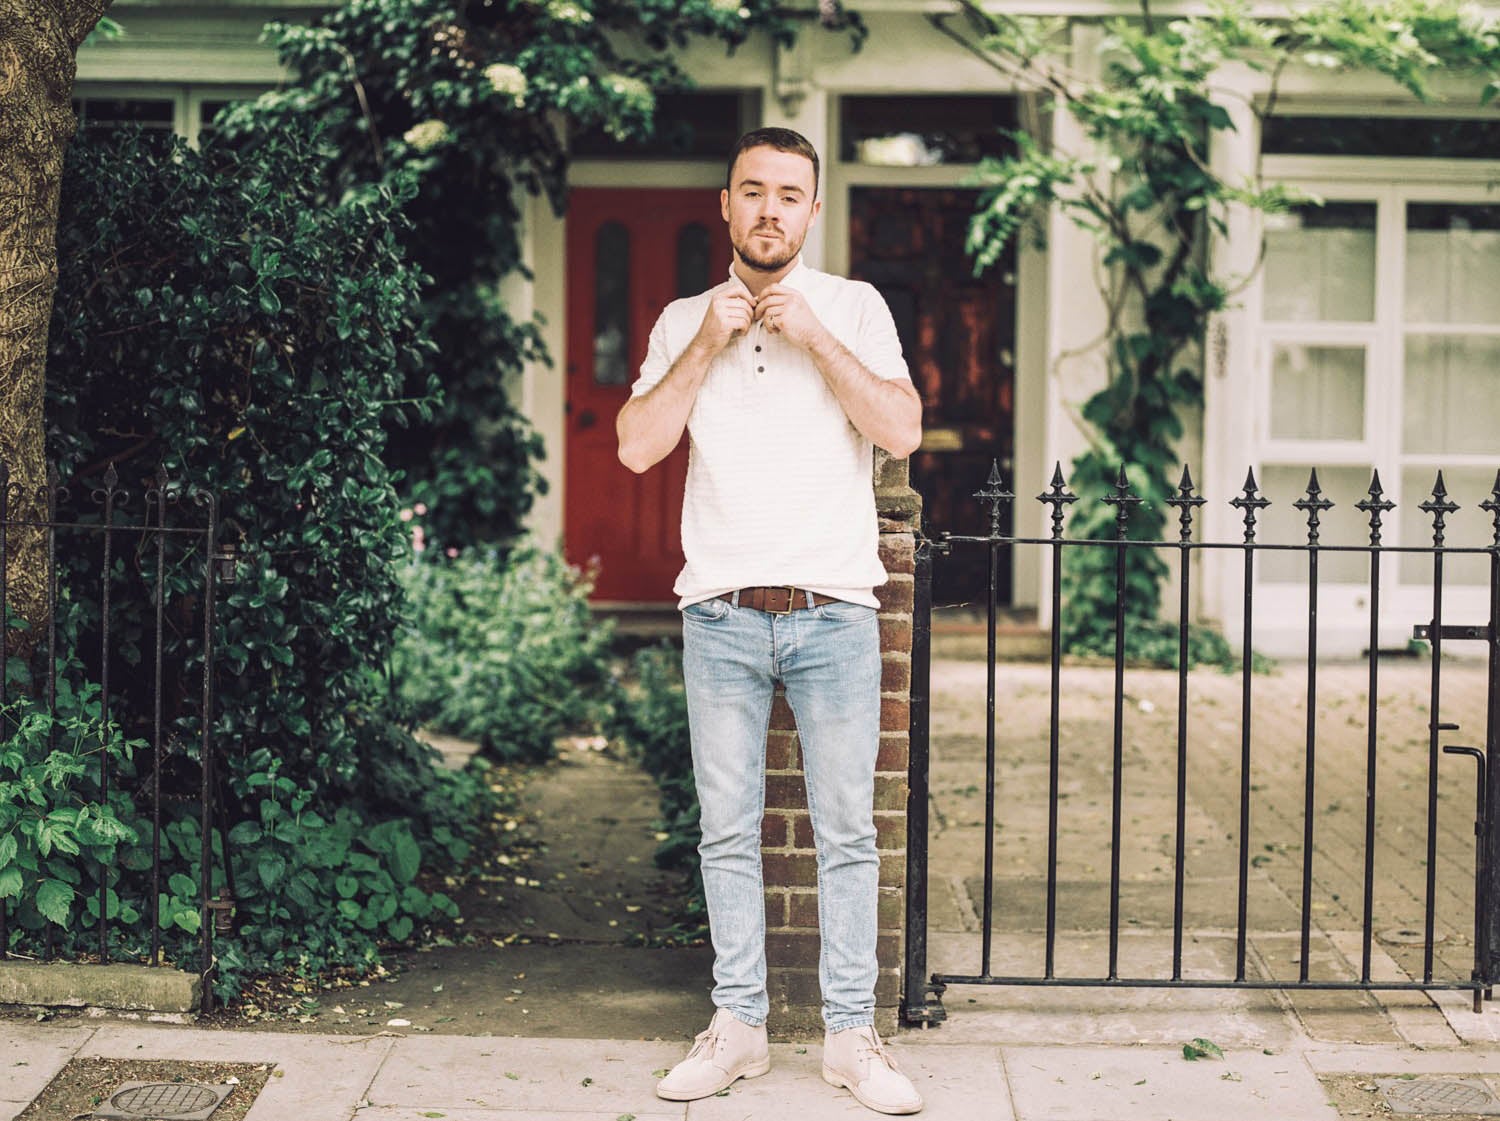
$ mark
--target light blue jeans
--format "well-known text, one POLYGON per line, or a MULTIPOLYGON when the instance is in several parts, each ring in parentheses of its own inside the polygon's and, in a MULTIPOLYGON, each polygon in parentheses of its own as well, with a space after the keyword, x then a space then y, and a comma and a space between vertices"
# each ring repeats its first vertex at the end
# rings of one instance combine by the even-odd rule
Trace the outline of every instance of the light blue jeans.
POLYGON ((765 751, 774 684, 782 683, 798 728, 809 808, 815 837, 821 939, 819 973, 825 1023, 830 1031, 873 1023, 879 869, 873 814, 874 772, 879 740, 881 658, 875 609, 840 601, 778 615, 711 599, 683 608, 684 670, 695 780, 701 808, 702 839, 699 849, 715 959, 713 1002, 749 1025, 764 1023, 768 1013, 764 893, 760 844, 765 802, 765 751))

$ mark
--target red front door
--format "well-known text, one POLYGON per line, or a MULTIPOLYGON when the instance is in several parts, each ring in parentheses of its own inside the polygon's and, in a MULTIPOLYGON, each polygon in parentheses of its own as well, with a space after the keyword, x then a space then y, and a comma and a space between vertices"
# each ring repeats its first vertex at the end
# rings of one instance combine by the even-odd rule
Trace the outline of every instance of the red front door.
POLYGON ((722 280, 729 266, 730 249, 716 191, 709 189, 597 189, 572 190, 567 215, 567 358, 565 438, 565 554, 573 564, 600 566, 593 600, 607 602, 666 602, 674 599, 670 588, 683 563, 680 539, 680 515, 687 460, 686 439, 663 461, 639 477, 618 462, 614 421, 638 373, 656 317, 670 300, 700 292, 722 280))

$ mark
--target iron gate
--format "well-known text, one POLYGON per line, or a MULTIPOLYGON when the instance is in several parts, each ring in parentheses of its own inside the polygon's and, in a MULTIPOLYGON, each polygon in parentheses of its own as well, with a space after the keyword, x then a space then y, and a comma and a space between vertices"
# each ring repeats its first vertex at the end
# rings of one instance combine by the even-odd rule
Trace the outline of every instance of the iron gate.
POLYGON ((1368 521, 1368 544, 1339 545, 1320 543, 1320 519, 1330 507, 1313 470, 1306 493, 1292 505, 1307 519, 1306 540, 1292 545, 1257 541, 1257 515, 1270 504, 1249 472, 1243 492, 1230 502, 1244 521, 1242 540, 1220 543, 1194 540, 1194 516, 1206 500, 1196 493, 1187 469, 1171 499, 1180 523, 1178 541, 1156 542, 1127 539, 1131 509, 1143 500, 1132 491, 1123 468, 1106 502, 1114 508, 1116 536, 1111 540, 1065 538, 1065 511, 1077 498, 1068 489, 1059 466, 1038 501, 1050 509, 1051 535, 1031 539, 1003 534, 1014 495, 1006 490, 996 465, 975 497, 989 510, 990 533, 980 536, 938 535, 918 542, 913 636, 907 880, 907 934, 902 1016, 907 1023, 935 1023, 945 1018, 941 997, 948 985, 977 985, 1469 991, 1478 1010, 1500 972, 1500 831, 1491 827, 1500 790, 1500 476, 1480 507, 1494 523, 1489 545, 1467 548, 1445 545, 1446 521, 1456 510, 1439 471, 1432 495, 1418 507, 1431 523, 1431 544, 1394 546, 1382 543, 1382 518, 1392 510, 1375 473, 1367 495, 1355 505, 1368 521), (960 550, 988 551, 983 887, 977 969, 964 972, 928 972, 928 934, 932 567, 960 550), (1129 842, 1122 818, 1126 653, 1126 555, 1137 548, 1175 554, 1178 593, 1175 765, 1170 963, 1162 959, 1157 975, 1132 975, 1121 969, 1121 851, 1129 842), (1260 862, 1251 852, 1252 762, 1256 748, 1252 727, 1257 558, 1273 552, 1298 554, 1306 560, 1306 735, 1303 750, 1300 923, 1296 976, 1253 976, 1248 959, 1250 870, 1260 862), (1233 970, 1217 976, 1184 969, 1184 897, 1191 711, 1187 665, 1194 557, 1225 550, 1240 554, 1244 574, 1239 706, 1237 862, 1233 970), (1064 554, 1077 550, 1110 550, 1114 564, 1113 683, 1109 791, 1107 966, 1097 975, 1059 968, 1058 864, 1060 788, 1063 780, 1060 722, 1064 554), (1040 969, 1026 973, 993 969, 995 854, 999 804, 1013 805, 996 767, 997 578, 1003 553, 1037 549, 1050 568, 1050 700, 1046 744, 1047 797, 1045 914, 1033 929, 1041 936, 1040 969), (1368 702, 1364 713, 1362 893, 1358 976, 1324 976, 1311 968, 1314 874, 1319 854, 1314 798, 1318 789, 1319 559, 1340 552, 1368 557, 1368 702), (1431 644, 1425 736, 1425 891, 1420 962, 1402 979, 1377 979, 1372 968, 1379 778, 1383 744, 1379 699, 1382 558, 1395 553, 1431 557, 1430 617, 1413 627, 1412 638, 1431 644), (1445 756, 1474 760, 1473 967, 1468 977, 1434 968, 1440 760, 1445 756), (1445 643, 1483 642, 1487 656, 1482 747, 1443 742, 1458 726, 1441 718, 1445 643), (1461 555, 1479 556, 1488 568, 1488 620, 1454 625, 1444 617, 1444 562, 1461 555))

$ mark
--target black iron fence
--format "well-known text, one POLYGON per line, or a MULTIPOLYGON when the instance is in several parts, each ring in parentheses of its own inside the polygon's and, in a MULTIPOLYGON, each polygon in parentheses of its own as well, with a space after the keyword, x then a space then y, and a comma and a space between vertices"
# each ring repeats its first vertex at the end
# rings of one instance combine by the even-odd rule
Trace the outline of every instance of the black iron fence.
MULTIPOLYGON (((97 776, 89 795, 105 805, 119 776, 111 762, 110 742, 149 746, 128 756, 132 797, 150 803, 150 888, 144 920, 151 930, 148 964, 163 965, 159 901, 169 894, 164 881, 183 875, 181 862, 163 853, 163 807, 197 798, 198 859, 197 863, 198 963, 204 1011, 213 1008, 213 934, 228 924, 234 891, 226 826, 215 807, 222 802, 212 740, 215 584, 232 573, 233 558, 220 551, 217 506, 213 495, 169 479, 163 471, 136 487, 123 487, 112 463, 96 484, 71 489, 50 476, 44 485, 23 488, 0 462, 0 604, 6 605, 5 673, 0 673, 0 751, 22 744, 18 705, 55 714, 61 688, 72 697, 87 687, 92 728, 83 754, 97 757, 97 776), (215 897, 212 831, 219 831, 226 891, 215 897)), ((97 911, 97 961, 108 964, 112 959, 111 916, 120 912, 121 900, 111 898, 112 869, 98 867, 98 902, 83 909, 97 911)), ((20 916, 21 880, 12 880, 17 890, 0 899, 0 959, 11 956, 12 931, 20 916)), ((43 958, 56 957, 58 927, 43 923, 43 958)), ((47 734, 47 751, 57 748, 58 723, 54 719, 47 734)))
POLYGON ((1488 498, 1476 505, 1492 520, 1491 541, 1479 547, 1447 545, 1448 520, 1459 507, 1448 496, 1441 471, 1421 510, 1430 524, 1431 543, 1394 545, 1383 543, 1382 519, 1394 509, 1375 474, 1365 498, 1354 504, 1367 524, 1367 543, 1337 545, 1321 541, 1322 520, 1332 506, 1313 471, 1305 494, 1291 504, 1306 520, 1305 541, 1279 544, 1257 540, 1257 517, 1270 504, 1249 472, 1243 492, 1229 502, 1243 522, 1241 541, 1195 541, 1195 519, 1204 503, 1186 469, 1171 503, 1180 521, 1177 541, 1128 540, 1130 510, 1141 502, 1122 471, 1106 502, 1115 508, 1114 539, 1069 539, 1064 533, 1065 512, 1074 501, 1059 467, 1038 500, 1050 511, 1050 535, 1031 539, 1003 533, 1014 498, 995 469, 975 497, 989 509, 990 533, 970 536, 944 534, 918 542, 914 621, 908 864, 907 950, 902 1013, 908 1023, 943 1020, 941 997, 947 985, 1011 985, 1463 990, 1473 993, 1476 1010, 1500 973, 1500 830, 1493 827, 1495 805, 1500 805, 1500 746, 1500 474, 1488 498), (929 972, 927 919, 930 764, 932 570, 949 556, 969 549, 989 552, 982 898, 976 902, 980 927, 977 968, 970 972, 929 972), (1302 744, 1301 882, 1296 905, 1300 922, 1296 976, 1253 976, 1248 953, 1252 844, 1251 813, 1261 795, 1252 787, 1254 642, 1258 631, 1256 561, 1269 553, 1292 553, 1306 559, 1306 662, 1286 671, 1305 674, 1305 740, 1302 744), (1121 967, 1121 846, 1136 843, 1126 832, 1122 804, 1126 718, 1127 555, 1136 549, 1174 555, 1178 601, 1175 741, 1154 762, 1175 768, 1175 815, 1170 824, 1172 881, 1170 956, 1153 975, 1128 975, 1121 967), (1059 813, 1063 780, 1062 689, 1065 557, 1090 549, 1114 554, 1113 678, 1109 750, 1108 913, 1106 965, 1097 975, 1058 968, 1059 813), (1189 638, 1195 557, 1238 552, 1243 575, 1240 651, 1238 775, 1221 770, 1212 781, 1238 784, 1235 917, 1233 969, 1220 976, 1184 968, 1185 911, 1186 856, 1189 842, 1187 782, 1195 716, 1189 689, 1189 638), (1050 571, 1050 686, 1045 751, 1047 801, 1044 910, 1033 930, 1041 936, 1040 969, 1030 973, 994 969, 996 835, 1018 797, 997 774, 996 711, 998 575, 1003 555, 1038 549, 1050 571), (1369 559, 1364 591, 1368 621, 1368 699, 1363 714, 1363 810, 1359 963, 1356 976, 1320 976, 1312 967, 1313 885, 1321 851, 1315 809, 1319 776, 1319 560, 1340 552, 1369 559), (1431 558, 1426 617, 1415 623, 1411 638, 1431 644, 1425 734, 1425 839, 1413 856, 1425 864, 1420 964, 1403 979, 1377 979, 1372 963, 1377 875, 1377 804, 1383 743, 1380 706, 1381 622, 1382 558, 1394 553, 1431 558), (1473 759, 1477 769, 1474 796, 1472 970, 1434 969, 1440 760, 1444 754, 1473 759), (1444 744, 1457 725, 1443 719, 1444 647, 1453 642, 1479 642, 1487 658, 1483 746, 1444 744), (1479 556, 1487 566, 1487 619, 1451 624, 1444 612, 1445 562, 1462 555, 1479 556))

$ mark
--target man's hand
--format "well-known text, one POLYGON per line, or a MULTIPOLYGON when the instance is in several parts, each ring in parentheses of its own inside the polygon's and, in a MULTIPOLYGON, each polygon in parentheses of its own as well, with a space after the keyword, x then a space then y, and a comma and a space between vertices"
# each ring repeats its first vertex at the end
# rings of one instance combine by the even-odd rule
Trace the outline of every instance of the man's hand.
POLYGON ((712 296, 695 340, 708 354, 718 354, 731 340, 749 330, 755 309, 750 298, 744 291, 731 287, 726 287, 712 296))
POLYGON ((755 317, 763 322, 769 331, 782 335, 803 349, 812 350, 827 339, 828 332, 809 306, 801 292, 794 288, 778 284, 769 286, 761 294, 754 308, 755 317))

